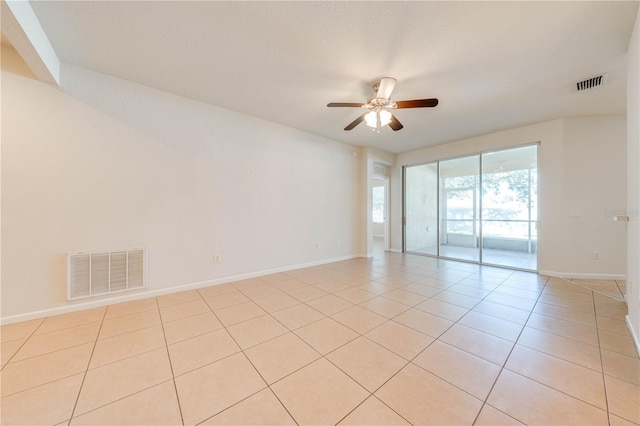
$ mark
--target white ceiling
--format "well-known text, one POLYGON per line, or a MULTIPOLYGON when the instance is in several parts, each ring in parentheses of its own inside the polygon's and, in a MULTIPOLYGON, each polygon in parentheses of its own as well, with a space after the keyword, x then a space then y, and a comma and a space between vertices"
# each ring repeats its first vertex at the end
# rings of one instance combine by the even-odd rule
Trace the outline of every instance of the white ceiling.
POLYGON ((31 1, 32 7, 62 61, 355 145, 370 146, 397 153, 511 127, 563 117, 620 114, 626 110, 626 52, 639 2, 321 2, 198 2, 176 1, 133 2, 31 1), (435 108, 398 110, 396 115, 406 128, 394 133, 387 127, 378 135, 362 124, 349 133, 341 129, 363 112, 354 108, 326 108, 327 102, 364 102, 371 92, 370 84, 385 75, 398 79, 392 100, 438 97, 441 103, 435 108), (578 94, 574 83, 608 71, 608 85, 578 94))

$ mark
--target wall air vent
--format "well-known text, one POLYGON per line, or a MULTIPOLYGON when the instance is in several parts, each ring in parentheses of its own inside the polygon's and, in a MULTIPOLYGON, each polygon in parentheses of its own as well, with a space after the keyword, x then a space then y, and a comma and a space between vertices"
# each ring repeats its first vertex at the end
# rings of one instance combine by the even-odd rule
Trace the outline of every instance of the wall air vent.
POLYGON ((67 254, 67 300, 72 300, 138 289, 146 287, 146 255, 144 249, 132 249, 119 251, 87 253, 67 254))
POLYGON ((606 73, 598 76, 587 79, 576 83, 577 87, 577 91, 581 91, 594 88, 602 85, 606 84, 608 74, 606 73))
POLYGON ((374 164, 374 168, 373 173, 374 175, 383 176, 387 176, 387 168, 383 165, 378 164, 374 164))

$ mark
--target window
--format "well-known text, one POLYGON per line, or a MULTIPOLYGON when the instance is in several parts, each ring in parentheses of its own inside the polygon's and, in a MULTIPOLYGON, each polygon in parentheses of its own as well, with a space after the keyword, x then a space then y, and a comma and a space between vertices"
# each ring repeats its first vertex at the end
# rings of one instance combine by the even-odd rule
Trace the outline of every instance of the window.
POLYGON ((384 223, 384 203, 385 199, 384 186, 377 187, 373 187, 373 191, 372 195, 373 201, 372 215, 372 219, 373 223, 384 223))

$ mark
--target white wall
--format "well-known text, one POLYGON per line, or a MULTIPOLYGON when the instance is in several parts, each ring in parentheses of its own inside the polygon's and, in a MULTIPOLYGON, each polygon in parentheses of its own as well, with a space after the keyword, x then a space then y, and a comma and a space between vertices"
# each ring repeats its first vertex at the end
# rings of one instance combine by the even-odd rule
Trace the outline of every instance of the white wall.
POLYGON ((628 237, 627 270, 628 275, 627 292, 628 316, 627 321, 635 341, 637 351, 640 353, 640 221, 640 89, 640 11, 639 11, 629 45, 627 59, 628 63, 627 86, 627 160, 628 167, 627 208, 631 217, 628 226, 628 237))
POLYGON ((357 148, 285 127, 75 67, 63 66, 61 90, 10 71, 4 64, 12 55, 3 55, 2 84, 2 319, 23 319, 20 315, 69 306, 65 301, 65 254, 74 252, 146 247, 149 254, 149 290, 154 291, 224 278, 356 256, 360 254, 362 217, 360 209, 359 159, 351 153, 357 148), (212 263, 213 254, 221 254, 222 263, 212 263))
MULTIPOLYGON (((625 277, 625 242, 624 229, 605 215, 607 211, 623 208, 626 204, 624 190, 626 186, 625 167, 625 117, 592 117, 590 118, 562 119, 498 132, 436 146, 398 155, 398 166, 417 164, 485 151, 517 146, 539 142, 538 161, 539 185, 539 208, 538 267, 541 272, 562 276, 606 278, 625 277), (600 253, 600 261, 593 260, 593 253, 597 249, 600 253)), ((398 234, 401 230, 401 220, 393 221, 393 228, 398 234)))
POLYGON ((566 247, 568 255, 562 256, 563 271, 572 273, 617 274, 626 275, 626 227, 624 223, 612 221, 613 213, 626 210, 626 117, 594 117, 592 118, 576 118, 564 120, 564 165, 563 163, 566 208, 570 216, 562 236, 567 243, 566 247), (599 251, 599 260, 594 260, 594 251, 599 251))

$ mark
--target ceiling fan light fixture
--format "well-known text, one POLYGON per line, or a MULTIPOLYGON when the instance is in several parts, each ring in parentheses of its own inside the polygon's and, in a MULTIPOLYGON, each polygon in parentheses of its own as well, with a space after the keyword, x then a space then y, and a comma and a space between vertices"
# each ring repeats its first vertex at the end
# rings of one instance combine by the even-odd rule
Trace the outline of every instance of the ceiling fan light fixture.
POLYGON ((383 111, 380 111, 380 122, 381 126, 383 126, 388 125, 391 121, 392 114, 389 111, 385 110, 381 110, 383 111))
POLYGON ((365 115, 365 119, 366 125, 373 128, 377 127, 377 116, 375 111, 371 111, 365 115))
POLYGON ((389 111, 383 109, 378 111, 371 111, 365 115, 365 121, 368 126, 379 130, 378 126, 382 127, 390 123, 392 115, 389 111))

